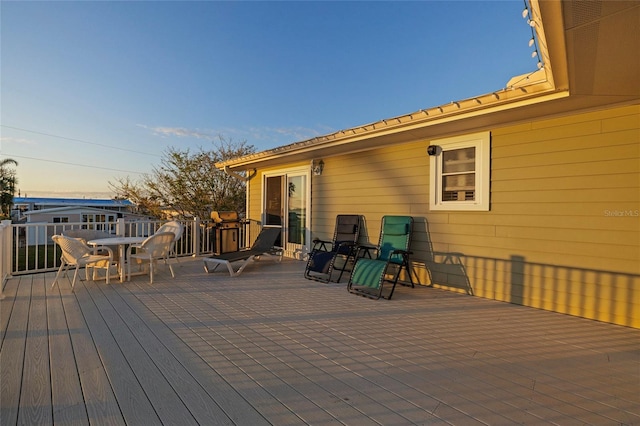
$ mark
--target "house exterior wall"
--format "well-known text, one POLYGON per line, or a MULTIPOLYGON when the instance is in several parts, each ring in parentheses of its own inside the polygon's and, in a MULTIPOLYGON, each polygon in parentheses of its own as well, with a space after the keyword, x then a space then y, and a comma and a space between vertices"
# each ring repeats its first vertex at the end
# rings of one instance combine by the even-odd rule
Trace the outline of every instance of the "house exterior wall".
MULTIPOLYGON (((503 301, 640 328, 640 105, 570 115, 491 129, 491 208, 486 212, 429 210, 429 159, 425 151, 431 140, 422 140, 396 146, 324 159, 324 173, 312 179, 312 237, 331 238, 336 214, 362 214, 365 219, 363 241, 377 242, 382 215, 411 215, 415 219, 412 264, 420 283, 503 301)), ((260 212, 260 179, 250 185, 250 210, 252 217, 260 212)))
POLYGON ((247 202, 247 218, 258 221, 264 220, 263 216, 262 195, 262 184, 265 174, 286 169, 308 166, 310 167, 310 162, 296 162, 294 163, 290 163, 282 167, 275 167, 259 169, 254 177, 249 181, 247 189, 248 193, 247 202))
POLYGON ((35 212, 31 213, 29 217, 29 222, 33 222, 35 223, 40 222, 51 223, 54 217, 63 217, 68 219, 68 222, 81 222, 81 212, 78 211, 68 212, 61 212, 51 213, 45 212, 41 213, 35 212))
POLYGON ((128 220, 140 219, 140 215, 133 215, 116 211, 97 209, 77 208, 79 209, 64 209, 53 211, 49 209, 40 211, 33 211, 28 214, 28 223, 38 223, 42 222, 47 223, 52 223, 55 218, 67 218, 69 223, 73 223, 82 222, 82 218, 83 214, 92 215, 97 215, 112 216, 116 219, 122 217, 128 220))

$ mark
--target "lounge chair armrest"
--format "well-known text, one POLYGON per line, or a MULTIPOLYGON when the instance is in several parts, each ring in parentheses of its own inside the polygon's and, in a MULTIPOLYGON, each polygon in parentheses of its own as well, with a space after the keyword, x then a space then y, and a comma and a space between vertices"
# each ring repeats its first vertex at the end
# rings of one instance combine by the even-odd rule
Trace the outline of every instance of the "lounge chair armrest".
POLYGON ((392 251, 392 254, 399 254, 406 255, 413 254, 413 252, 411 251, 399 249, 396 249, 392 251))
POLYGON ((322 240, 317 238, 313 240, 313 245, 312 250, 316 250, 329 251, 327 247, 327 245, 332 245, 332 241, 322 240))
POLYGON ((334 251, 343 254, 347 254, 352 255, 356 253, 358 249, 358 244, 354 242, 350 241, 343 241, 335 243, 337 244, 333 248, 334 251))
POLYGON ((347 246, 354 247, 358 246, 358 244, 354 242, 348 241, 344 241, 340 242, 337 242, 337 245, 340 246, 347 246))
POLYGON ((376 252, 379 250, 379 246, 370 244, 358 244, 356 250, 356 258, 360 258, 365 256, 366 254, 369 258, 373 258, 372 252, 376 252))

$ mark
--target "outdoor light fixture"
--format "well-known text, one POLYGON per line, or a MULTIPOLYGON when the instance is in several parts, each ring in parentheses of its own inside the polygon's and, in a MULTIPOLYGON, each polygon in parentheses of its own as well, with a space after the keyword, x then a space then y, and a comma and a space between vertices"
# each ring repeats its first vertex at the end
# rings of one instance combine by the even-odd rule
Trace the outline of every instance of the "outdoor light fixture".
POLYGON ((320 160, 313 160, 312 163, 312 169, 313 175, 318 176, 322 175, 322 174, 324 167, 324 162, 321 158, 320 160))

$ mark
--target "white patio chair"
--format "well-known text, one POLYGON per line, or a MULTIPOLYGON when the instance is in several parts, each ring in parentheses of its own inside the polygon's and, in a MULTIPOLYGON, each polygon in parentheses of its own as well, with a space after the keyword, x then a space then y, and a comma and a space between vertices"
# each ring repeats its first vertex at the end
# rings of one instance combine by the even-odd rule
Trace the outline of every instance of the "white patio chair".
POLYGON ((106 283, 109 284, 110 275, 109 270, 113 263, 113 251, 107 247, 99 247, 93 248, 88 246, 80 239, 55 234, 52 238, 62 251, 60 268, 59 268, 53 283, 52 288, 56 285, 63 271, 66 275, 67 269, 71 266, 75 266, 75 271, 71 286, 73 290, 77 278, 78 272, 80 267, 85 267, 85 279, 89 280, 89 268, 93 268, 93 274, 92 279, 96 280, 96 269, 106 269, 106 283), (105 254, 96 254, 101 251, 107 252, 105 254))
MULTIPOLYGON (((89 241, 96 239, 109 238, 114 238, 118 236, 104 231, 95 230, 91 229, 68 229, 62 231, 61 234, 65 236, 73 238, 82 240, 85 244, 89 241)), ((117 245, 109 245, 108 247, 112 250, 113 254, 113 261, 117 263, 119 260, 119 250, 117 245)))
POLYGON ((132 245, 128 247, 126 258, 128 260, 127 267, 127 280, 131 280, 131 266, 134 261, 141 266, 145 264, 149 265, 150 284, 153 283, 154 268, 158 260, 165 260, 165 262, 169 267, 172 277, 175 277, 171 264, 167 263, 166 260, 170 251, 172 242, 174 241, 175 235, 173 232, 162 232, 153 234, 139 245, 132 245), (135 249, 135 253, 132 251, 135 249))
POLYGON ((172 232, 174 235, 174 239, 171 245, 170 251, 167 257, 175 257, 176 261, 179 262, 177 255, 176 248, 176 244, 178 240, 182 237, 183 233, 183 226, 180 222, 176 221, 171 221, 162 225, 155 233, 168 232, 172 232))

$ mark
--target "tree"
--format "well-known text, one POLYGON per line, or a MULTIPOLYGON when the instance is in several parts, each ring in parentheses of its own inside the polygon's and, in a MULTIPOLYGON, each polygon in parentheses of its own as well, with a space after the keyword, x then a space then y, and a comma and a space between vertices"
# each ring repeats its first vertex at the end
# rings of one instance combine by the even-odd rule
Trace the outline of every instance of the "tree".
POLYGON ((8 167, 12 165, 18 166, 18 162, 10 158, 6 158, 1 160, 0 161, 0 218, 9 218, 14 196, 15 190, 17 184, 16 171, 8 167))
POLYGON ((217 141, 212 141, 214 149, 206 151, 202 148, 193 153, 188 150, 168 149, 164 154, 160 165, 154 168, 152 173, 145 175, 137 182, 133 181, 128 177, 109 184, 116 193, 118 198, 126 198, 138 205, 139 213, 161 218, 171 212, 183 217, 193 216, 208 219, 211 210, 232 210, 244 212, 245 192, 246 186, 244 181, 228 175, 215 167, 216 163, 255 152, 255 148, 244 141, 234 142, 219 136, 217 141))

